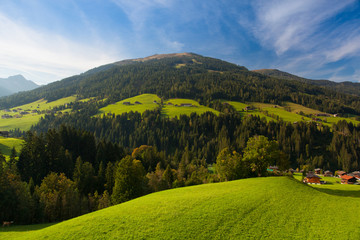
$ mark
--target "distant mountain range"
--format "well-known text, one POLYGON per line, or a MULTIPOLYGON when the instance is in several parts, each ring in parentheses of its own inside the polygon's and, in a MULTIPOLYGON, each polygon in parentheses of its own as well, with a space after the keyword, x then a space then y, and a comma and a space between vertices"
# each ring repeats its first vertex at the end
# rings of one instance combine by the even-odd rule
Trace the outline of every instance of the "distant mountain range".
POLYGON ((260 69, 258 70, 253 70, 253 72, 261 73, 261 74, 279 79, 292 80, 323 87, 343 93, 356 95, 360 97, 360 83, 348 82, 350 81, 342 82, 335 82, 328 80, 316 80, 308 79, 301 77, 285 72, 281 71, 277 69, 260 69))
POLYGON ((0 97, 10 95, 18 92, 31 90, 36 88, 40 86, 38 85, 32 81, 28 80, 21 75, 14 75, 16 76, 11 76, 7 78, 0 78, 0 97))

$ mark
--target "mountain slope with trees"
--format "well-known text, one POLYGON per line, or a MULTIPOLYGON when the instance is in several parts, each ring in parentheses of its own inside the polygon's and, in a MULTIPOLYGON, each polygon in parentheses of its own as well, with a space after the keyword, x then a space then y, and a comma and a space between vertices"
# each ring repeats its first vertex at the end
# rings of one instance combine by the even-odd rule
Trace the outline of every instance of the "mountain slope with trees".
POLYGON ((323 87, 343 93, 356 95, 359 96, 360 94, 360 83, 356 83, 347 81, 343 82, 335 82, 327 80, 316 80, 308 79, 301 77, 285 72, 275 69, 260 69, 258 70, 253 70, 253 72, 264 74, 264 75, 276 78, 288 80, 293 80, 298 81, 304 83, 310 84, 323 87))
POLYGON ((359 97, 346 94, 307 83, 273 78, 249 71, 243 67, 216 59, 188 53, 183 54, 157 55, 145 59, 127 60, 99 67, 82 74, 70 77, 50 84, 28 92, 21 93, 5 98, 0 99, 0 108, 7 108, 44 98, 50 101, 77 94, 81 98, 95 97, 102 98, 107 98, 109 102, 115 102, 144 93, 153 93, 163 98, 190 98, 198 101, 204 105, 209 105, 213 100, 220 99, 240 101, 279 103, 283 101, 289 101, 326 112, 335 113, 345 113, 360 114, 360 102, 359 97))

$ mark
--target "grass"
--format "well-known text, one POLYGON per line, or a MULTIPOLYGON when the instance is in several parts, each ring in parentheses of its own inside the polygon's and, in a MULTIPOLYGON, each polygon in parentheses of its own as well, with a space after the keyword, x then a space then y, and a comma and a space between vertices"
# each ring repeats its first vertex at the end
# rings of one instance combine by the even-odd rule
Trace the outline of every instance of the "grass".
POLYGON ((162 115, 171 118, 179 117, 181 114, 189 115, 194 112, 200 115, 204 113, 209 111, 215 113, 213 114, 219 115, 219 112, 213 109, 199 104, 197 101, 188 99, 170 99, 166 101, 165 100, 162 110, 162 115), (186 106, 179 106, 182 104, 191 104, 193 105, 188 107, 186 106), (170 102, 173 105, 169 105, 170 102), (178 106, 175 105, 180 105, 178 106))
MULTIPOLYGON (((45 116, 45 114, 29 113, 31 114, 24 115, 20 118, 14 118, 15 115, 19 115, 19 112, 5 112, 4 110, 0 110, 0 116, 7 114, 14 117, 12 118, 0 119, 0 130, 10 130, 18 128, 22 131, 26 131, 30 129, 32 125, 36 124, 41 118, 45 116)), ((9 110, 19 109, 17 108, 23 109, 21 111, 30 110, 28 111, 36 110, 40 111, 47 110, 51 110, 52 108, 76 101, 76 96, 71 96, 69 97, 63 98, 52 102, 48 102, 43 99, 27 104, 15 107, 9 110)), ((67 110, 62 111, 66 112, 67 110)))
POLYGON ((345 197, 323 192, 286 177, 269 177, 267 178, 256 178, 181 188, 155 193, 118 205, 63 222, 36 230, 33 226, 29 226, 2 228, 0 232, 0 239, 359 239, 358 216, 360 212, 359 197, 345 197))
POLYGON ((133 97, 125 99, 119 102, 112 104, 100 109, 100 111, 99 115, 110 113, 118 115, 120 115, 123 113, 132 111, 142 113, 147 110, 153 110, 160 106, 157 103, 160 103, 161 103, 161 99, 157 96, 154 94, 144 94, 133 97), (132 104, 130 105, 126 105, 122 104, 125 102, 129 102, 132 104), (141 103, 142 104, 133 104, 137 101, 141 103), (153 102, 156 101, 158 102, 156 103, 153 102))
MULTIPOLYGON (((130 98, 128 98, 114 104, 111 104, 105 107, 100 109, 99 115, 110 113, 114 114, 119 115, 123 113, 132 111, 142 113, 146 110, 153 110, 160 106, 161 100, 157 95, 153 94, 143 94, 130 98), (132 105, 124 105, 123 102, 130 102, 132 105), (135 104, 136 101, 140 102, 142 104, 135 104), (158 103, 154 103, 155 100, 158 103)), ((210 111, 218 115, 219 112, 211 108, 206 107, 201 105, 196 101, 188 99, 169 99, 163 103, 162 116, 173 118, 178 117, 182 114, 189 115, 194 112, 201 114, 210 111), (192 107, 183 107, 175 106, 183 103, 189 103, 193 105, 192 107), (174 105, 167 105, 171 102, 174 105)))
POLYGON ((11 151, 14 146, 15 148, 15 150, 19 153, 22 147, 22 143, 25 142, 21 139, 13 138, 8 138, 0 137, 0 149, 3 154, 8 157, 11 155, 11 151))

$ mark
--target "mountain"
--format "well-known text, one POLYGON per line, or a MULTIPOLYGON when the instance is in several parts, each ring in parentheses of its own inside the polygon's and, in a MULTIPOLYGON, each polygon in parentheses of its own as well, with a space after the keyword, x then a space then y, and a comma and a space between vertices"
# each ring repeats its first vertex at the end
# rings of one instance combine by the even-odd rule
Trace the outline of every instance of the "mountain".
POLYGON ((11 76, 7 78, 0 78, 0 86, 1 84, 0 91, 0 97, 2 96, 6 96, 18 92, 31 90, 36 88, 39 87, 37 84, 32 81, 26 79, 21 75, 14 75, 16 76, 11 76))
POLYGON ((305 82, 275 78, 251 71, 244 67, 220 60, 191 53, 179 53, 175 54, 161 54, 144 58, 125 60, 101 66, 90 70, 82 74, 73 76, 47 85, 28 92, 19 93, 0 100, 0 109, 24 104, 43 98, 49 101, 53 101, 65 97, 76 95, 80 98, 87 98, 91 97, 106 98, 111 102, 117 101, 144 93, 153 93, 165 99, 170 98, 189 98, 198 100, 202 105, 208 105, 214 100, 221 99, 245 102, 263 102, 280 104, 284 102, 293 102, 325 112, 360 114, 360 97, 342 93, 336 89, 326 88, 305 82))
POLYGON ((293 80, 326 88, 337 91, 343 93, 356 95, 360 96, 360 83, 356 83, 347 81, 343 82, 335 82, 327 80, 314 80, 301 77, 285 72, 281 71, 277 69, 261 69, 257 70, 253 70, 253 72, 264 74, 264 75, 280 79, 291 80, 293 80))

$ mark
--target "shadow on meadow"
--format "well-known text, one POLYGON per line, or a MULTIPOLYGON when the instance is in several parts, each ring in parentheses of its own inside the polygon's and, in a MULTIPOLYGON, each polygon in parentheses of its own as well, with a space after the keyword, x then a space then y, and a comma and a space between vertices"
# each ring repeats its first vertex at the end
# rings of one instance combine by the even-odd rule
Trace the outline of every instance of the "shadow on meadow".
POLYGON ((40 230, 51 226, 57 224, 55 223, 45 223, 47 224, 43 224, 25 225, 14 225, 7 227, 0 227, 0 232, 18 232, 33 231, 40 230))
POLYGON ((322 188, 313 188, 316 189, 318 191, 328 194, 337 196, 350 197, 355 197, 360 198, 360 190, 338 190, 322 188))

